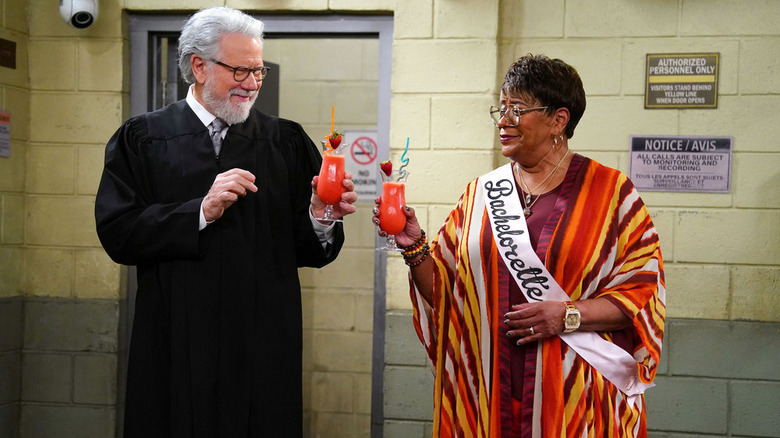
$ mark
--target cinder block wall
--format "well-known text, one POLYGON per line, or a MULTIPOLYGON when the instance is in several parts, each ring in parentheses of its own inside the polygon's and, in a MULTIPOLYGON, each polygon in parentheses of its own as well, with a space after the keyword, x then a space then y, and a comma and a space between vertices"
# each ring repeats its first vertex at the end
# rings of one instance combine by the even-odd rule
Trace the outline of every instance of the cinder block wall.
MULTIPOLYGON (((629 134, 733 135, 735 139, 732 194, 725 195, 643 193, 660 231, 667 264, 669 326, 661 375, 648 396, 650 426, 656 437, 711 436, 777 436, 777 378, 779 281, 777 145, 778 67, 780 2, 769 0, 747 2, 690 0, 658 1, 583 0, 579 2, 410 0, 367 2, 356 0, 237 1, 225 3, 248 11, 394 13, 391 143, 396 161, 407 136, 412 139, 408 202, 416 207, 429 232, 437 229, 468 181, 503 162, 495 151, 495 132, 487 117, 487 107, 495 101, 502 74, 513 58, 529 51, 562 57, 580 69, 590 103, 572 144, 574 150, 626 171, 629 134), (721 52, 720 107, 715 110, 643 110, 644 53, 708 51, 721 52)), ((185 12, 216 4, 210 1, 109 0, 100 2, 100 19, 92 29, 78 31, 65 25, 52 2, 1 0, 0 37, 17 42, 17 70, 0 67, 0 101, 12 114, 12 157, 0 163, 0 437, 71 436, 114 436, 117 396, 116 368, 120 345, 119 325, 124 273, 104 255, 94 234, 92 209, 105 141, 128 114, 128 57, 124 10, 185 12)), ((306 334, 307 424, 310 436, 366 436, 370 388, 366 364, 370 359, 370 297, 362 277, 372 271, 366 248, 374 237, 369 212, 363 211, 348 220, 350 235, 344 257, 326 271, 303 271, 306 334)), ((412 330, 404 264, 397 257, 388 261, 385 393, 385 436, 429 436, 431 376, 412 330)), ((317 136, 328 119, 311 122, 310 134, 317 136)), ((295 119, 303 116, 283 107, 295 119)))
MULTIPOLYGON (((368 437, 370 433, 371 407, 371 365, 373 321, 374 242, 371 215, 372 199, 363 199, 358 212, 345 219, 346 240, 344 248, 336 261, 322 269, 303 268, 299 272, 303 288, 304 344, 304 436, 368 437)), ((264 60, 280 66, 280 89, 280 116, 300 122, 316 144, 331 131, 331 106, 335 107, 335 127, 342 131, 376 130, 378 82, 378 40, 374 38, 357 38, 269 39, 264 44, 264 60)))
POLYGON ((3 1, 3 38, 17 42, 16 70, 0 68, 4 108, 12 113, 12 158, 0 158, 0 185, 2 237, 0 252, 0 396, 0 436, 113 436, 115 431, 117 395, 118 312, 120 295, 120 268, 112 263, 100 248, 94 232, 93 207, 105 141, 124 117, 124 76, 122 23, 118 8, 108 3, 101 2, 101 10, 109 17, 85 32, 69 27, 60 19, 56 3, 40 1, 3 1))
MULTIPOLYGON (((727 135, 735 137, 731 194, 642 193, 661 235, 667 275, 667 334, 657 387, 648 390, 648 424, 653 437, 716 436, 780 436, 778 360, 780 356, 780 199, 778 172, 780 149, 772 140, 780 130, 772 115, 778 110, 780 37, 780 2, 634 1, 543 1, 499 1, 495 44, 498 61, 488 97, 495 98, 504 72, 516 57, 531 52, 562 58, 579 69, 588 97, 588 108, 571 143, 573 150, 627 172, 629 136, 633 134, 687 135, 727 135), (646 53, 720 52, 720 106, 714 110, 645 110, 643 106, 646 53)), ((486 42, 472 33, 485 28, 486 23, 472 23, 452 36, 444 24, 458 16, 477 19, 469 4, 437 1, 416 9, 415 26, 404 27, 401 15, 396 18, 396 45, 450 47, 464 56, 447 68, 447 74, 433 79, 427 70, 408 68, 409 57, 395 49, 394 80, 394 111, 399 111, 397 94, 430 110, 428 154, 438 153, 439 167, 459 169, 456 175, 442 171, 424 179, 425 188, 448 180, 451 192, 412 200, 416 208, 427 212, 429 230, 436 230, 462 190, 459 178, 472 179, 483 172, 463 162, 463 148, 482 165, 479 146, 493 147, 495 134, 486 117, 486 102, 478 110, 435 106, 459 91, 460 72, 480 72, 482 60, 461 47, 486 42), (404 89, 400 91, 399 69, 405 67, 404 89), (437 125, 435 121, 446 116, 450 125, 437 125), (427 100, 431 91, 442 93, 427 100)), ((386 322, 385 437, 421 437, 430 435, 431 393, 432 377, 411 325, 405 269, 400 258, 388 266, 389 309, 386 322)), ((481 16, 491 15, 491 2, 481 2, 481 16)), ((453 99, 467 105, 465 95, 453 99)), ((469 98, 483 98, 476 89, 469 98)), ((402 129, 394 118, 393 132, 402 129)))
MULTIPOLYGON (((410 137, 410 173, 406 193, 407 203, 414 207, 421 222, 431 236, 436 233, 469 181, 497 166, 500 160, 496 152, 495 129, 488 115, 489 106, 495 103, 498 77, 502 75, 500 33, 501 3, 497 0, 465 2, 427 0, 429 1, 398 1, 394 24, 391 145, 402 145, 406 137, 410 137)), ((387 301, 384 385, 384 438, 431 437, 433 376, 413 327, 407 277, 408 270, 400 256, 394 256, 387 263, 387 301)), ((397 162, 403 149, 396 149, 392 155, 397 162)), ((536 2, 543 8, 548 2, 536 2)))
POLYGON ((23 272, 25 181, 26 174, 25 163, 30 131, 29 120, 29 99, 30 87, 27 63, 29 32, 24 9, 12 4, 14 0, 0 0, 0 38, 15 43, 16 54, 14 67, 0 67, 0 109, 11 112, 11 154, 9 158, 0 157, 0 437, 18 437, 21 393, 23 303, 22 294, 23 272))

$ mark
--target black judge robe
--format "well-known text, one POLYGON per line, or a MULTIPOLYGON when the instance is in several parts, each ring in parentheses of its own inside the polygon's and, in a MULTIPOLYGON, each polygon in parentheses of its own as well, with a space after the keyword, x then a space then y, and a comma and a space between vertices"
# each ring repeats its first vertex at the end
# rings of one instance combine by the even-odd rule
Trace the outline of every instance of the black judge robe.
POLYGON ((138 287, 130 349, 125 412, 125 438, 182 437, 298 437, 302 435, 302 326, 300 289, 297 266, 321 267, 334 260, 344 240, 342 225, 337 224, 334 244, 325 251, 314 232, 309 215, 312 177, 319 171, 322 156, 299 124, 253 111, 246 122, 230 127, 217 160, 207 129, 183 100, 162 109, 127 121, 112 137, 106 147, 105 167, 97 194, 95 210, 98 236, 109 256, 118 263, 137 266, 138 287), (217 174, 237 166, 255 174, 258 193, 249 193, 225 211, 224 216, 199 232, 199 206, 217 174))

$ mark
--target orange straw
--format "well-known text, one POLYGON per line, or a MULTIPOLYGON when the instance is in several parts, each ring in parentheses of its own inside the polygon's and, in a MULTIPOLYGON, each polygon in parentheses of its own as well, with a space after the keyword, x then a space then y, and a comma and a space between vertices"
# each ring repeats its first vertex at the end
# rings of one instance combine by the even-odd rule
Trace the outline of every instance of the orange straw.
POLYGON ((334 126, 335 110, 335 106, 332 106, 332 111, 331 128, 331 135, 334 131, 334 126))

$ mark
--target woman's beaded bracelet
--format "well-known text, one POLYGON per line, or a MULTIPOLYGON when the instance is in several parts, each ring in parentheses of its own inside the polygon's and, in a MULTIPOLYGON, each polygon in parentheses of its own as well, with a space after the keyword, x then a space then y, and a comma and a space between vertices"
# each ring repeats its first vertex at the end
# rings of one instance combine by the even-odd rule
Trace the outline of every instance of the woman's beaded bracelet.
POLYGON ((402 254, 405 259, 408 259, 416 257, 418 255, 422 254, 422 253, 428 246, 427 242, 424 242, 422 245, 415 248, 411 250, 403 251, 402 254))
POLYGON ((420 248, 410 252, 403 252, 402 254, 404 259, 406 260, 410 260, 420 255, 429 250, 429 246, 426 242, 420 248))
POLYGON ((411 268, 415 267, 421 264, 427 257, 429 253, 429 247, 426 242, 425 246, 424 244, 424 249, 422 253, 422 257, 418 260, 414 262, 410 262, 409 259, 405 258, 405 264, 411 268))
POLYGON ((416 242, 409 246, 401 247, 403 249, 403 253, 404 257, 413 257, 419 254, 422 249, 427 243, 426 235, 424 230, 421 230, 421 236, 416 242))

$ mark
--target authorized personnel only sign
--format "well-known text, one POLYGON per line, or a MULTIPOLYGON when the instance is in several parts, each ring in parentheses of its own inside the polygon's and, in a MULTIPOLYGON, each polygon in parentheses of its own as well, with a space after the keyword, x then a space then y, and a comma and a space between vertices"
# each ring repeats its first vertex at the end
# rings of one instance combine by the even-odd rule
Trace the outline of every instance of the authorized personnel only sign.
POLYGON ((708 193, 730 193, 730 177, 733 137, 658 136, 631 136, 630 179, 639 191, 693 192, 708 193))
POLYGON ((646 76, 645 108, 651 109, 658 108, 717 108, 719 65, 719 53, 692 53, 688 54, 646 54, 646 76))
POLYGON ((379 178, 377 157, 379 150, 377 143, 377 132, 373 131, 344 131, 344 141, 346 141, 346 153, 345 166, 346 170, 352 173, 359 204, 360 203, 369 203, 373 204, 375 199, 378 195, 378 178, 379 178))

